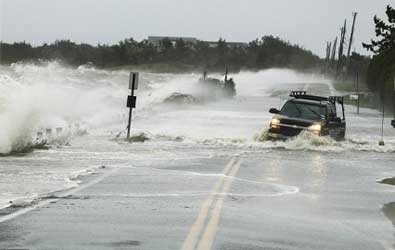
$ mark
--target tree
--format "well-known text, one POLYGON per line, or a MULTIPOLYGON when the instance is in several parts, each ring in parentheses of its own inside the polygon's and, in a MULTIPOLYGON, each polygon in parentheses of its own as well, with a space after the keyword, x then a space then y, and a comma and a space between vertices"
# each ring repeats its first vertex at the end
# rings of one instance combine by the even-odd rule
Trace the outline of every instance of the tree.
POLYGON ((377 54, 393 49, 395 44, 395 9, 388 5, 386 12, 388 19, 388 23, 381 19, 376 16, 374 18, 376 36, 379 40, 374 40, 372 39, 370 44, 363 43, 363 47, 372 52, 377 54))
POLYGON ((226 40, 220 38, 217 43, 216 52, 217 50, 217 63, 215 63, 219 66, 224 66, 226 65, 228 48, 227 45, 226 40))
POLYGON ((386 97, 392 92, 395 73, 395 9, 390 6, 387 6, 386 14, 387 16, 387 22, 375 16, 374 20, 376 36, 376 40, 372 39, 370 44, 363 43, 363 47, 375 54, 369 64, 367 72, 367 83, 370 89, 374 91, 379 91, 382 99, 384 103, 389 104, 393 103, 395 100, 386 97))
POLYGON ((167 51, 172 49, 173 48, 173 44, 170 39, 166 38, 164 38, 164 39, 160 41, 160 47, 163 51, 167 51))
POLYGON ((256 39, 248 44, 229 44, 222 38, 215 44, 199 40, 195 43, 190 43, 180 39, 175 41, 164 39, 157 46, 145 40, 138 42, 131 38, 126 39, 112 45, 100 44, 96 45, 78 44, 69 40, 58 40, 51 44, 44 44, 40 46, 32 46, 25 42, 10 44, 1 42, 0 47, 2 59, 2 63, 11 63, 21 61, 60 60, 70 65, 77 66, 90 62, 99 67, 113 67, 125 65, 150 64, 163 63, 187 69, 204 70, 214 70, 223 71, 227 66, 231 71, 236 71, 242 68, 247 68, 256 70, 274 67, 288 67, 302 69, 314 67, 321 60, 309 51, 272 36, 267 36, 260 39, 256 39))
POLYGON ((177 62, 185 61, 187 54, 188 49, 184 40, 180 39, 177 39, 175 43, 175 58, 177 62))

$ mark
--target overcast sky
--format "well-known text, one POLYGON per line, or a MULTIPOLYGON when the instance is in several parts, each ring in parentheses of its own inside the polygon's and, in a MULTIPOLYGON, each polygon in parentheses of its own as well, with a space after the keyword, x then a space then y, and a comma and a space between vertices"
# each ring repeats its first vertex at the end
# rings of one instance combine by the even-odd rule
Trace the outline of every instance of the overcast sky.
POLYGON ((345 18, 351 25, 352 12, 356 10, 359 14, 357 22, 354 49, 359 52, 366 53, 361 46, 361 41, 369 41, 374 35, 374 27, 372 19, 374 15, 384 16, 387 3, 395 6, 395 0, 238 0, 0 0, 1 39, 6 42, 25 41, 35 44, 40 44, 44 42, 52 42, 57 39, 70 39, 76 42, 84 42, 93 44, 102 43, 114 43, 130 36, 140 41, 150 35, 175 36, 189 36, 204 40, 217 40, 221 37, 229 41, 247 42, 264 35, 274 35, 307 48, 322 56, 325 52, 326 41, 334 39, 340 32, 340 28, 345 18))

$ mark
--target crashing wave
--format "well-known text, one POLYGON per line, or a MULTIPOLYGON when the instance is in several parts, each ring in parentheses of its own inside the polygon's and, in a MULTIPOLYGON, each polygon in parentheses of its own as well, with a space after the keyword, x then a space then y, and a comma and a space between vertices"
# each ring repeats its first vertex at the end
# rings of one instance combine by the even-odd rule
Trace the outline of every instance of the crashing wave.
POLYGON ((163 100, 163 103, 183 104, 186 103, 196 103, 197 101, 197 99, 193 96, 188 94, 184 94, 175 92, 176 93, 173 93, 169 96, 163 100))
POLYGON ((14 146, 9 150, 4 152, 0 152, 0 157, 10 156, 17 155, 21 155, 33 152, 34 150, 41 149, 47 149, 49 148, 46 143, 47 142, 45 142, 38 144, 30 143, 19 145, 14 146))
POLYGON ((339 144, 340 143, 328 136, 319 136, 307 131, 302 131, 299 135, 293 138, 289 139, 287 144, 288 148, 295 149, 301 149, 314 147, 327 146, 338 146, 339 144))
POLYGON ((244 146, 247 141, 246 139, 240 138, 211 138, 213 139, 209 139, 197 140, 198 143, 209 145, 213 145, 228 146, 244 146))
POLYGON ((24 154, 30 153, 36 150, 46 150, 53 146, 59 147, 60 146, 70 146, 70 141, 73 136, 81 136, 87 134, 87 130, 79 128, 79 127, 71 129, 64 129, 57 127, 54 134, 52 129, 45 129, 43 133, 42 130, 37 130, 40 132, 36 132, 36 136, 34 137, 34 133, 31 132, 31 129, 19 130, 17 131, 16 136, 11 137, 7 137, 7 141, 3 141, 0 145, 0 156, 8 156, 24 154))
POLYGON ((364 140, 348 138, 344 141, 337 141, 328 136, 319 136, 307 131, 302 131, 299 135, 289 139, 285 141, 273 141, 269 140, 268 136, 268 130, 264 129, 259 133, 255 134, 254 139, 258 146, 276 149, 274 148, 289 150, 305 150, 325 152, 333 152, 354 151, 361 151, 383 153, 391 153, 395 152, 395 146, 389 144, 384 146, 380 146, 375 142, 364 141, 364 140))
POLYGON ((178 136, 162 135, 155 135, 155 139, 162 141, 166 141, 181 142, 185 140, 185 137, 183 136, 178 136))
POLYGON ((127 132, 123 131, 119 133, 112 139, 112 141, 121 142, 126 142, 124 141, 131 142, 138 142, 155 141, 159 141, 178 142, 182 142, 186 139, 185 138, 184 136, 176 136, 160 134, 155 134, 155 135, 148 132, 139 132, 131 134, 130 138, 129 139, 125 139, 126 137, 126 133, 127 132))
POLYGON ((23 198, 19 199, 13 200, 9 202, 9 208, 19 209, 21 208, 25 208, 33 205, 37 203, 39 201, 36 199, 26 198, 23 198))
POLYGON ((144 142, 150 140, 150 139, 146 133, 141 132, 141 133, 134 134, 130 136, 127 140, 129 142, 144 142))
POLYGON ((268 138, 269 129, 265 129, 261 131, 261 132, 254 135, 254 141, 257 142, 263 142, 268 141, 269 137, 268 138))

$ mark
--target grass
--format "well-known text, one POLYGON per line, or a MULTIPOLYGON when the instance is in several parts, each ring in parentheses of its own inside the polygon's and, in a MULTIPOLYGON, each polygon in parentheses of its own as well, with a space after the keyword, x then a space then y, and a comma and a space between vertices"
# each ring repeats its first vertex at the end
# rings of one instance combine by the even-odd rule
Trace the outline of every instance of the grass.
MULTIPOLYGON (((380 108, 378 107, 375 95, 372 92, 372 95, 360 94, 359 104, 361 108, 369 108, 376 109, 380 108)), ((347 92, 356 93, 356 87, 354 82, 346 81, 338 81, 333 83, 333 87, 338 91, 343 92, 347 92)), ((353 106, 357 106, 357 101, 355 100, 350 100, 349 98, 345 98, 345 104, 351 105, 353 106)), ((365 92, 370 92, 369 90, 365 84, 360 84, 359 89, 360 92, 367 93, 365 92)))
POLYGON ((137 133, 139 134, 132 135, 126 140, 131 143, 135 142, 139 142, 142 143, 149 140, 148 134, 147 136, 145 133, 137 133))
POLYGON ((335 82, 334 81, 333 86, 337 91, 351 92, 355 92, 356 90, 355 85, 354 83, 346 82, 335 82))
MULTIPOLYGON (((350 92, 357 92, 357 90, 356 83, 352 81, 334 81, 333 84, 334 88, 339 91, 350 92)), ((359 86, 359 91, 362 92, 368 92, 369 90, 366 84, 362 83, 360 83, 359 86)))
POLYGON ((391 177, 393 178, 387 178, 380 181, 378 183, 390 185, 395 185, 395 177, 391 177))

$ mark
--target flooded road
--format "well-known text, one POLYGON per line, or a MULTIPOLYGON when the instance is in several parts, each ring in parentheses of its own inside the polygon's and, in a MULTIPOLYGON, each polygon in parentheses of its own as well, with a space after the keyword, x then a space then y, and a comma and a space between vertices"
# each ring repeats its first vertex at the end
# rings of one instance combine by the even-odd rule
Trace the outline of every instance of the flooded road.
POLYGON ((385 147, 379 147, 377 143, 380 138, 381 118, 377 111, 363 108, 358 116, 354 107, 346 106, 347 132, 345 141, 338 142, 305 134, 286 142, 261 141, 271 119, 268 109, 280 107, 291 90, 306 90, 312 94, 331 94, 336 93, 329 80, 317 75, 302 74, 287 70, 270 70, 258 72, 242 72, 232 76, 236 83, 236 98, 223 99, 203 89, 197 82, 199 75, 143 74, 137 95, 138 99, 132 129, 134 134, 143 133, 148 140, 143 143, 129 143, 123 140, 126 124, 126 104, 128 72, 119 71, 109 72, 86 67, 73 69, 54 63, 43 66, 17 64, 1 70, 0 120, 4 128, 0 135, 0 150, 4 155, 16 148, 27 147, 41 130, 51 144, 50 148, 21 155, 11 155, 0 158, 0 206, 4 208, 0 220, 0 248, 57 249, 394 249, 393 207, 395 186, 377 183, 381 179, 394 177, 395 129, 391 128, 389 117, 385 122, 385 147), (173 93, 187 94, 196 98, 196 102, 181 103, 163 103, 173 93), (78 191, 69 193, 74 187, 79 187, 78 191), (52 134, 45 134, 48 128, 52 129, 52 134), (62 128, 62 132, 56 133, 56 128, 62 128))

